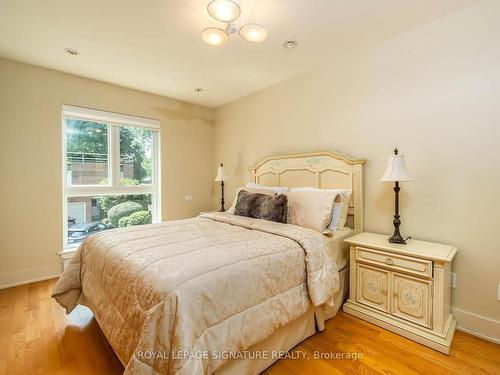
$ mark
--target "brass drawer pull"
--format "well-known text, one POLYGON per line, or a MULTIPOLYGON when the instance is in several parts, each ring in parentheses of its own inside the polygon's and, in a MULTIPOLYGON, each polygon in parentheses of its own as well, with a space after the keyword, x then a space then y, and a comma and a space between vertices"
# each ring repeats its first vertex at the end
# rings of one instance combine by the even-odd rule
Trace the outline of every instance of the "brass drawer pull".
POLYGON ((394 262, 393 261, 391 258, 387 258, 385 261, 385 263, 389 265, 393 265, 394 262))

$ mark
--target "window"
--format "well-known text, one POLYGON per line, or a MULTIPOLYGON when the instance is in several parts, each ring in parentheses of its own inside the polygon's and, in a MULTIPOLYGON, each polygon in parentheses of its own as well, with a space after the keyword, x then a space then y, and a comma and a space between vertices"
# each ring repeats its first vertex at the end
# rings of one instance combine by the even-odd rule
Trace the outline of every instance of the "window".
POLYGON ((160 208, 159 141, 159 121, 64 105, 62 111, 63 144, 63 235, 65 248, 76 247, 86 236, 112 228, 159 222, 161 218, 160 208))

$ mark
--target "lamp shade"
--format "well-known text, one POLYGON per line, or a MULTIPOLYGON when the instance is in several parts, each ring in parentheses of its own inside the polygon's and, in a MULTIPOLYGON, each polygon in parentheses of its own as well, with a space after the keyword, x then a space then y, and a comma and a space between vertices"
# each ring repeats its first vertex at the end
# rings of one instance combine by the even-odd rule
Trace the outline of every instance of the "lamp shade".
POLYGON ((221 162, 221 164, 218 168, 218 172, 216 177, 214 181, 219 182, 227 181, 228 179, 228 177, 224 170, 223 164, 221 162))
POLYGON ((379 181, 414 181, 408 174, 406 169, 405 160, 404 156, 400 155, 390 155, 385 173, 379 181))

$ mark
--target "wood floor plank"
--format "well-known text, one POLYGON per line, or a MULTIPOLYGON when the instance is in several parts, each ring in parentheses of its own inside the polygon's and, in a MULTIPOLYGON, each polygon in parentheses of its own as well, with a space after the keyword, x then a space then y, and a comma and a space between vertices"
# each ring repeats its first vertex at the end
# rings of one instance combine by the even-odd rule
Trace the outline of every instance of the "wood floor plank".
MULTIPOLYGON (((340 312, 337 316, 327 322, 325 332, 318 333, 299 344, 294 350, 308 355, 300 359, 283 358, 265 371, 267 375, 289 374, 294 375, 314 374, 385 375, 391 374, 414 375, 482 374, 491 375, 500 375, 500 346, 461 332, 456 333, 450 356, 445 355, 369 323, 340 312), (362 355, 362 359, 332 359, 327 356, 332 353, 338 353, 362 355), (314 358, 322 353, 324 357, 314 358)), ((79 306, 69 315, 49 296, 55 279, 7 289, 0 290, 0 375, 36 374, 63 375, 114 375, 123 373, 123 367, 108 343, 89 309, 79 306)))

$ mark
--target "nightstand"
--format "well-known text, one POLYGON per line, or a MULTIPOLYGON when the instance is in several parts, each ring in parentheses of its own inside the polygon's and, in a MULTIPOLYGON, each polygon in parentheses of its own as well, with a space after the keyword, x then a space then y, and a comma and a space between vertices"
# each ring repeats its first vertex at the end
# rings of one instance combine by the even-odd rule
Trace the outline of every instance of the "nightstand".
POLYGON ((216 210, 210 210, 212 211, 206 210, 208 211, 200 211, 199 213, 200 215, 205 214, 217 212, 220 212, 216 210))
POLYGON ((446 354, 449 354, 456 323, 450 311, 451 289, 451 263, 457 251, 457 247, 410 239, 406 245, 388 243, 388 236, 364 232, 345 240, 350 244, 350 287, 349 298, 342 308, 346 312, 446 354))

